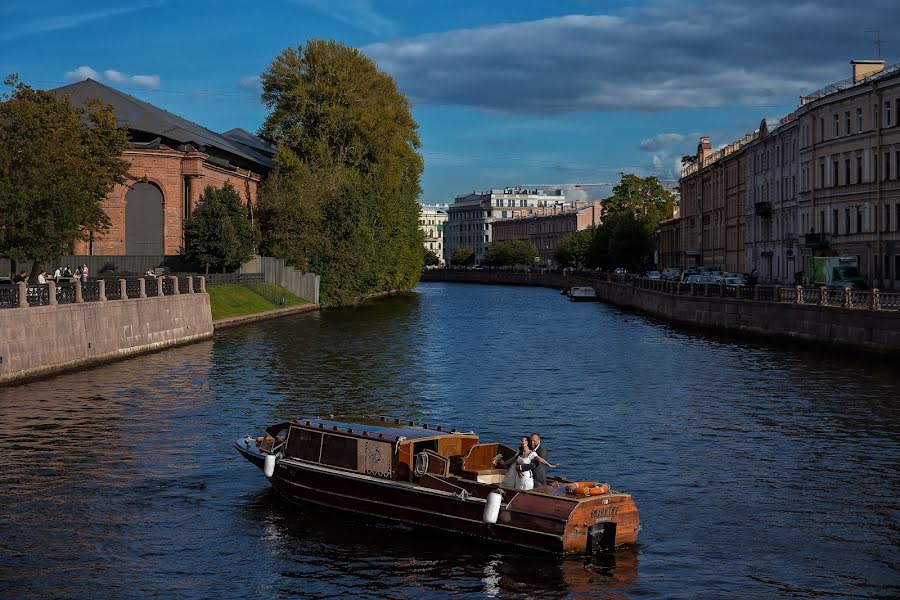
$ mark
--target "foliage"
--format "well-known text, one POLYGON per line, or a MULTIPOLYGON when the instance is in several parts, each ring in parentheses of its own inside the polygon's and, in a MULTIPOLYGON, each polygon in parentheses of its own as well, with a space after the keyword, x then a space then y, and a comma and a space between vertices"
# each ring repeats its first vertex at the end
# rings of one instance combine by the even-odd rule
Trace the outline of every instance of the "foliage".
POLYGON ((420 143, 409 100, 398 91, 395 81, 358 50, 331 41, 311 40, 306 45, 281 51, 262 76, 263 102, 271 109, 260 134, 276 147, 278 170, 265 185, 260 205, 264 252, 283 258, 299 268, 321 274, 321 298, 325 305, 347 304, 376 291, 411 288, 417 281, 423 263, 422 234, 418 227, 420 176, 424 165, 417 151, 420 143))
POLYGON ((697 159, 697 155, 682 155, 680 163, 681 161, 682 166, 690 165, 691 164, 695 163, 697 159))
POLYGON ((618 185, 613 188, 613 194, 603 202, 603 210, 604 216, 620 214, 630 214, 654 227, 662 220, 673 218, 674 196, 665 189, 656 177, 642 178, 633 174, 625 174, 618 185))
POLYGON ((19 82, 17 76, 9 76, 4 82, 13 92, 3 94, 0 104, 0 254, 15 261, 34 260, 32 280, 36 280, 41 264, 72 251, 72 244, 77 240, 87 240, 92 232, 102 232, 109 228, 109 221, 101 203, 116 185, 125 183, 130 163, 120 158, 128 143, 127 128, 117 126, 112 106, 94 102, 83 108, 74 106, 66 96, 31 88, 19 82))
POLYGON ((561 266, 567 268, 583 268, 589 266, 589 257, 591 245, 595 234, 597 230, 597 226, 591 226, 586 229, 569 233, 564 236, 560 241, 555 252, 555 260, 561 266))
POLYGON ((476 254, 474 248, 462 246, 456 249, 451 256, 451 263, 455 266, 470 266, 474 263, 476 254))
POLYGON ((440 259, 434 251, 423 246, 424 252, 424 262, 425 266, 436 266, 440 264, 440 259))
POLYGON ((530 266, 534 264, 538 254, 537 248, 530 242, 518 240, 503 241, 493 242, 485 252, 482 262, 489 266, 503 266, 526 265, 530 266))
POLYGON ((235 268, 252 257, 255 252, 258 240, 257 230, 250 221, 247 207, 242 204, 239 194, 230 183, 226 182, 220 189, 210 186, 205 188, 196 208, 191 216, 186 219, 184 224, 185 246, 183 253, 185 259, 205 265, 207 274, 211 266, 222 270, 235 268))
POLYGON ((607 269, 622 267, 635 271, 651 263, 655 240, 655 228, 648 227, 648 223, 636 215, 627 213, 618 213, 607 218, 592 237, 587 260, 589 266, 607 269))

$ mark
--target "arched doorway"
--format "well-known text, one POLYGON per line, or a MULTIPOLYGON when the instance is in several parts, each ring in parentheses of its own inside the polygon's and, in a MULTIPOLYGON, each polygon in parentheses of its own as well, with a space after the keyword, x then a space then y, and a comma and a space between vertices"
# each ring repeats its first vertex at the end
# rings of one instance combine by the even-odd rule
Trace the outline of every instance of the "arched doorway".
POLYGON ((125 224, 125 254, 130 256, 141 255, 164 255, 163 225, 164 211, 164 199, 162 191, 153 183, 138 182, 126 193, 125 224))

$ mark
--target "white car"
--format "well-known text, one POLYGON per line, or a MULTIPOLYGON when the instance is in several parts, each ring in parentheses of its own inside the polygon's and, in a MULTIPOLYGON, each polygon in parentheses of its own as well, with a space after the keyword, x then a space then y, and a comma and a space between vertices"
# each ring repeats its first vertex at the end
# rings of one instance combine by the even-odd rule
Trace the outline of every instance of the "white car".
POLYGON ((660 280, 661 278, 661 273, 658 271, 651 271, 647 272, 646 278, 650 280, 660 280))

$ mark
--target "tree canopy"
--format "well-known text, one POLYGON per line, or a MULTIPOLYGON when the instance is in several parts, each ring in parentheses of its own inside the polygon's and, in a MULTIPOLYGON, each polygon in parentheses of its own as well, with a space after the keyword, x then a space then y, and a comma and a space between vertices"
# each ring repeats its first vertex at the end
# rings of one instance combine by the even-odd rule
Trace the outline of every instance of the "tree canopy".
POLYGON ((620 214, 628 214, 655 227, 660 221, 671 218, 673 213, 674 199, 673 195, 663 187, 659 180, 654 176, 642 178, 634 174, 625 174, 618 185, 614 187, 612 195, 603 201, 603 212, 604 216, 620 214))
POLYGON ((32 280, 36 278, 41 264, 72 251, 72 244, 77 240, 87 240, 92 232, 101 232, 109 228, 109 220, 101 204, 117 183, 124 185, 130 164, 121 157, 128 144, 127 129, 118 126, 111 106, 97 102, 84 107, 74 106, 67 97, 46 91, 32 89, 11 75, 4 82, 13 92, 3 94, 0 104, 0 254, 15 261, 34 260, 32 280))
POLYGON ((322 276, 321 301, 327 305, 351 303, 366 294, 382 290, 411 288, 417 280, 423 263, 422 234, 418 227, 420 183, 423 162, 418 152, 420 143, 409 100, 398 91, 395 81, 358 50, 330 41, 312 40, 300 46, 283 50, 262 74, 263 101, 271 110, 259 133, 276 147, 277 172, 266 182, 260 202, 264 250, 302 269, 314 270, 322 276))
POLYGON ((532 266, 538 256, 538 249, 530 242, 518 240, 501 241, 493 242, 485 252, 482 262, 489 266, 508 266, 523 265, 532 266))
POLYGON ((230 183, 226 182, 221 188, 206 186, 194 212, 184 223, 185 245, 183 255, 188 260, 205 266, 208 274, 210 267, 223 270, 237 267, 254 256, 258 239, 256 228, 250 221, 247 207, 242 204, 239 194, 230 183))
POLYGON ((591 241, 596 230, 597 226, 591 226, 584 230, 571 232, 562 237, 555 252, 555 260, 561 266, 567 268, 583 268, 589 265, 588 259, 591 245, 591 241))
POLYGON ((425 266, 436 266, 440 264, 440 259, 436 253, 433 250, 423 247, 424 253, 424 262, 425 266))
POLYGON ((472 247, 459 247, 451 254, 451 263, 455 266, 469 266, 475 263, 475 251, 472 247))

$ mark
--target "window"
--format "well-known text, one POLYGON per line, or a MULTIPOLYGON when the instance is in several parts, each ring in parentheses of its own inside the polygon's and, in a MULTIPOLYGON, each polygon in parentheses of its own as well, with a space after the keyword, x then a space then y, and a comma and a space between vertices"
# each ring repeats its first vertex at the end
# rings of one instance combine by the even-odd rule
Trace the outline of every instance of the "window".
POLYGON ((881 263, 880 263, 878 254, 872 254, 872 261, 874 273, 874 279, 880 279, 881 275, 880 271, 880 267, 881 263))
POLYGON ((318 462, 320 457, 320 452, 322 437, 323 433, 292 427, 290 430, 286 452, 286 456, 303 460, 318 462))
POLYGON ((832 186, 838 186, 839 182, 839 162, 836 160, 833 161, 832 180, 832 186))
POLYGON ((820 212, 820 217, 819 232, 822 233, 825 231, 825 211, 823 210, 821 211, 820 212))
POLYGON ((327 435, 323 438, 321 457, 320 463, 346 469, 357 470, 358 461, 357 448, 358 442, 356 438, 346 437, 335 435, 327 435))
POLYGON ((896 279, 900 279, 900 255, 895 255, 894 258, 895 265, 894 266, 894 278, 896 279))
POLYGON ((845 166, 844 181, 845 185, 849 185, 851 181, 850 176, 851 170, 850 163, 850 159, 845 159, 845 166))
POLYGON ((839 129, 839 114, 834 114, 833 119, 833 136, 838 138, 840 134, 839 129))
POLYGON ((890 179, 890 166, 891 168, 890 159, 890 153, 885 151, 884 156, 884 166, 883 179, 886 181, 890 179))
POLYGON ((886 232, 890 230, 890 205, 885 203, 884 208, 883 231, 886 232))
POLYGON ((839 224, 838 217, 838 210, 833 208, 832 215, 832 228, 831 233, 836 234, 838 233, 839 224))
POLYGON ((820 169, 819 178, 819 187, 825 187, 825 167, 824 160, 822 160, 819 165, 820 169))
MULTIPOLYGON (((896 203, 898 204, 895 204, 895 231, 900 231, 900 203, 896 203)), ((900 272, 897 273, 900 274, 900 272)))
POLYGON ((862 165, 863 161, 862 160, 862 156, 856 156, 856 183, 862 183, 863 173, 862 165))
POLYGON ((850 208, 845 208, 845 233, 848 234, 851 232, 851 227, 850 208))
POLYGON ((861 233, 863 224, 863 214, 861 208, 857 206, 856 213, 856 233, 861 233))
POLYGON ((884 116, 885 114, 884 123, 884 127, 890 127, 892 123, 891 122, 892 115, 891 114, 891 105, 890 101, 886 101, 884 107, 884 116))
POLYGON ((863 128, 863 113, 862 108, 857 108, 856 112, 857 122, 857 132, 862 132, 863 128))
POLYGON ((845 123, 846 133, 849 135, 851 131, 851 116, 850 111, 846 111, 845 114, 845 123))

